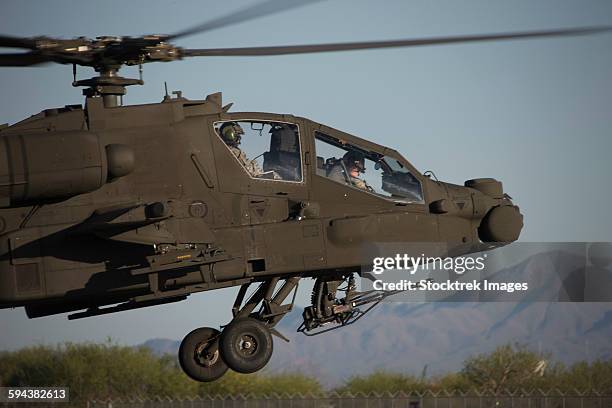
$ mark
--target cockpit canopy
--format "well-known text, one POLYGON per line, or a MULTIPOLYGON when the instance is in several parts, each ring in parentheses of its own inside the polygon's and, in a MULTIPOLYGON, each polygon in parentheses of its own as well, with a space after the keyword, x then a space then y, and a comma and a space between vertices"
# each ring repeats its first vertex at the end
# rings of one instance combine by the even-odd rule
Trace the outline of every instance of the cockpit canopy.
POLYGON ((315 132, 315 146, 317 154, 317 174, 343 184, 366 191, 373 194, 394 200, 410 202, 423 202, 423 197, 421 183, 399 160, 331 136, 321 132, 315 132))
MULTIPOLYGON (((359 143, 358 138, 350 138, 350 142, 316 130, 315 135, 316 165, 316 174, 347 186, 394 201, 423 203, 422 183, 400 158, 381 153, 387 151, 383 148, 368 147, 368 143, 359 143)), ((216 132, 232 152, 237 160, 252 178, 284 182, 300 183, 304 181, 303 172, 304 160, 300 146, 300 130, 298 124, 271 120, 258 120, 239 119, 215 122, 214 127, 216 132)))
POLYGON ((291 123, 276 121, 246 120, 231 121, 215 122, 215 128, 216 132, 232 151, 241 165, 245 167, 250 176, 254 178, 290 182, 303 182, 299 130, 297 125, 291 123), (237 130, 241 137, 230 142, 222 132, 223 128, 229 126, 237 130))

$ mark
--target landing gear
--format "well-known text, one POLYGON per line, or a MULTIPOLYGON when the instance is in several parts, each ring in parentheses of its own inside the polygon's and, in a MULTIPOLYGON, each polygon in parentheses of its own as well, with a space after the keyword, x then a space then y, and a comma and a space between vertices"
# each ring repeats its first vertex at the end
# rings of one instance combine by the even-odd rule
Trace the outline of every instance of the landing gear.
MULTIPOLYGON (((181 345, 179 353, 179 361, 186 374, 198 381, 213 381, 221 377, 229 368, 240 373, 253 373, 263 368, 269 361, 273 352, 273 336, 289 341, 274 328, 286 314, 292 310, 300 277, 286 278, 280 287, 276 291, 280 278, 272 278, 260 284, 248 299, 244 302, 250 283, 242 285, 232 309, 233 319, 221 332, 211 328, 196 329, 186 336, 181 345), (289 304, 283 304, 292 292, 294 297, 289 304)), ((315 283, 311 299, 312 305, 304 309, 303 322, 297 331, 311 336, 349 325, 357 321, 385 298, 399 292, 395 291, 386 292, 373 290, 362 292, 357 291, 355 279, 351 272, 340 275, 320 276, 315 283)))
POLYGON ((197 381, 206 382, 213 381, 223 376, 229 368, 221 357, 219 349, 219 340, 220 332, 212 328, 205 327, 196 329, 191 332, 185 337, 181 343, 179 351, 179 362, 183 370, 188 376, 197 381))
POLYGON ((179 352, 179 362, 186 374, 195 380, 204 382, 213 381, 221 377, 229 368, 240 373, 253 373, 263 368, 271 358, 273 351, 272 334, 286 341, 289 341, 273 327, 292 309, 300 277, 293 277, 285 280, 279 289, 275 290, 280 278, 273 278, 261 284, 244 304, 243 302, 250 284, 246 284, 241 287, 232 309, 233 319, 221 332, 210 328, 197 329, 188 334, 181 344, 179 352), (282 304, 285 300, 293 291, 293 298, 290 304, 282 304))

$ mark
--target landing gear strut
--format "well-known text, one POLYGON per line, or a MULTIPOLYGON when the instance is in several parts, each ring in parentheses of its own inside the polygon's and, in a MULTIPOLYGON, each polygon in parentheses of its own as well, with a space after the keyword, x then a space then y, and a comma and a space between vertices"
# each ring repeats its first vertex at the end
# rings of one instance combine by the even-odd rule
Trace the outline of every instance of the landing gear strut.
POLYGON ((179 352, 179 361, 185 373, 195 380, 204 382, 213 381, 221 377, 230 368, 239 373, 253 373, 263 368, 271 358, 273 351, 272 334, 288 342, 288 340, 273 327, 292 309, 300 277, 287 278, 275 294, 275 290, 280 278, 274 278, 260 284, 247 301, 242 305, 250 284, 242 285, 232 309, 233 319, 221 332, 210 328, 200 328, 191 332, 183 339, 179 352), (290 304, 282 304, 285 300, 293 291, 293 297, 290 304))

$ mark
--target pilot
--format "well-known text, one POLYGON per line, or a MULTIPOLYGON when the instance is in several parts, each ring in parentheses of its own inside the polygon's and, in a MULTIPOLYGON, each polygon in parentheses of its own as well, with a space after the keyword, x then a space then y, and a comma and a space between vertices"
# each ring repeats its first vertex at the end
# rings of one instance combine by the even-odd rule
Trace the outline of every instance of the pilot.
POLYGON ((255 160, 249 160, 244 152, 239 148, 241 141, 241 137, 244 133, 244 131, 240 125, 236 122, 226 122, 219 128, 219 133, 226 144, 239 161, 247 170, 252 177, 257 177, 264 173, 263 171, 255 160))
POLYGON ((372 192, 373 191, 372 187, 368 185, 366 181, 360 178, 360 174, 365 172, 365 158, 364 154, 356 150, 351 150, 344 154, 343 158, 334 165, 330 171, 329 176, 332 179, 339 182, 349 184, 363 190, 372 192))

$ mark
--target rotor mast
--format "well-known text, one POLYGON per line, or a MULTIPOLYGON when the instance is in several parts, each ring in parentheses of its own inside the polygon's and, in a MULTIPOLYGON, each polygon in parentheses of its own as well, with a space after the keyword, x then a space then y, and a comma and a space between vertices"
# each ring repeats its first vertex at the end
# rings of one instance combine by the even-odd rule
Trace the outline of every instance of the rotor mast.
POLYGON ((118 76, 119 66, 104 67, 96 68, 99 75, 91 78, 80 80, 74 80, 72 84, 75 87, 88 87, 82 91, 86 97, 94 97, 98 96, 102 97, 104 106, 108 108, 120 106, 121 102, 122 96, 126 94, 126 87, 133 85, 143 85, 142 75, 140 79, 126 78, 118 76))

